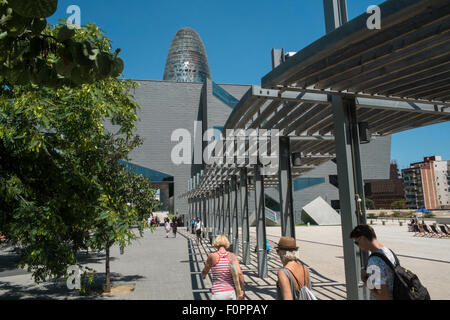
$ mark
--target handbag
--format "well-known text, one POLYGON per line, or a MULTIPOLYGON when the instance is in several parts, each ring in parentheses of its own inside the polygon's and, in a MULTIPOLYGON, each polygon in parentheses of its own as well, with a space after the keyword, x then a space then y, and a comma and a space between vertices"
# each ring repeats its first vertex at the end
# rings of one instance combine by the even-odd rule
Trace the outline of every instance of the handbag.
POLYGON ((235 288, 236 297, 238 297, 242 295, 242 290, 239 279, 239 276, 236 265, 236 261, 232 260, 231 262, 230 260, 230 269, 232 276, 235 288))

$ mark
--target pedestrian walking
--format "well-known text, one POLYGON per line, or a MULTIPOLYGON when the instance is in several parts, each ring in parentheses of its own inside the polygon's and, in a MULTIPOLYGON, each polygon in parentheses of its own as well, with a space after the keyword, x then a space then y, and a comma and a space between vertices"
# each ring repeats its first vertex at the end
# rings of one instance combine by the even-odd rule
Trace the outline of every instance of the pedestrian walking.
POLYGON ((192 219, 191 222, 191 230, 192 234, 195 234, 195 225, 196 221, 193 217, 192 219))
MULTIPOLYGON (((377 256, 370 256, 368 260, 367 268, 361 268, 361 281, 370 289, 371 295, 371 300, 393 300, 394 271, 390 268, 383 259, 377 256), (374 273, 374 283, 371 282, 367 283, 368 277, 372 275, 374 273), (379 276, 375 276, 376 272, 379 276)), ((395 264, 396 260, 392 251, 383 245, 378 241, 374 230, 371 226, 365 225, 359 225, 351 232, 350 237, 358 247, 363 251, 382 254, 390 260, 392 264, 395 264)))
POLYGON ((155 221, 155 227, 156 227, 160 226, 160 221, 158 216, 156 216, 155 221))
POLYGON ((178 223, 177 219, 174 219, 172 223, 172 230, 175 238, 176 238, 177 228, 178 227, 178 223))
MULTIPOLYGON (((370 289, 371 295, 371 300, 392 300, 393 298, 394 272, 386 263, 382 258, 375 256, 369 256, 367 268, 361 268, 361 281, 370 289), (374 277, 375 282, 367 284, 368 277, 376 272, 379 276, 374 277)), ((395 264, 396 260, 392 251, 386 247, 383 246, 377 239, 374 229, 367 225, 359 225, 351 232, 350 237, 358 247, 363 251, 369 251, 372 253, 379 253, 387 257, 392 264, 395 264)))
POLYGON ((275 249, 284 267, 280 269, 277 274, 278 278, 277 285, 277 300, 316 300, 315 296, 312 294, 311 290, 312 284, 311 284, 309 268, 303 265, 297 257, 298 247, 294 238, 290 237, 281 237, 275 249))
POLYGON ((166 217, 165 220, 165 225, 164 223, 166 234, 166 238, 168 238, 170 233, 170 229, 171 229, 169 221, 166 217))
POLYGON ((195 225, 195 231, 197 239, 197 240, 198 245, 201 241, 202 233, 204 229, 203 223, 200 219, 198 216, 195 225))
POLYGON ((236 300, 237 297, 241 300, 245 297, 244 286, 244 277, 237 258, 233 253, 226 251, 230 246, 229 241, 225 235, 220 235, 215 238, 213 245, 217 251, 209 254, 203 270, 202 271, 202 279, 205 279, 210 270, 212 271, 212 277, 211 298, 213 300, 236 300), (238 283, 239 283, 238 287, 240 288, 239 295, 236 294, 236 287, 235 282, 233 279, 233 269, 234 269, 239 280, 238 283))
POLYGON ((394 252, 380 243, 377 239, 374 229, 367 225, 359 225, 351 232, 350 237, 354 242, 362 251, 372 252, 368 259, 367 268, 361 268, 361 279, 365 285, 369 288, 371 295, 371 300, 430 300, 430 296, 428 291, 421 283, 417 276, 411 270, 403 268, 394 252))

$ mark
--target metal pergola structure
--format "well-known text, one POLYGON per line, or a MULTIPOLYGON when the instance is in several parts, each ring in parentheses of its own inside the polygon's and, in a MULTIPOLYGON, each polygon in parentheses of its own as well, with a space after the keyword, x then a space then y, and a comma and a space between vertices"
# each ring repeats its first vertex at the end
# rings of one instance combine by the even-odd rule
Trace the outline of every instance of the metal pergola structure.
MULTIPOLYGON (((255 196, 258 266, 259 277, 267 276, 264 188, 279 186, 282 235, 295 237, 292 180, 335 157, 337 161, 347 294, 348 299, 367 299, 368 292, 361 287, 359 269, 367 263, 367 255, 360 252, 349 238, 350 231, 357 225, 365 223, 365 203, 359 145, 367 127, 372 136, 384 136, 414 128, 450 121, 450 2, 446 0, 393 0, 383 3, 380 7, 383 19, 381 30, 368 30, 366 23, 369 14, 364 14, 346 23, 346 0, 324 0, 327 34, 289 59, 275 64, 274 70, 262 78, 262 86, 252 86, 239 102, 227 120, 223 133, 228 129, 279 130, 278 172, 272 175, 262 175, 262 164, 226 164, 225 155, 223 165, 208 165, 188 182, 188 192, 182 195, 189 200, 189 217, 202 216, 211 239, 221 232, 230 238, 233 250, 238 254, 239 242, 238 226, 242 227, 243 263, 248 264, 250 260, 248 202, 248 190, 254 190, 255 196), (238 221, 238 209, 242 220, 238 221)), ((237 158, 237 150, 230 157, 237 158)))

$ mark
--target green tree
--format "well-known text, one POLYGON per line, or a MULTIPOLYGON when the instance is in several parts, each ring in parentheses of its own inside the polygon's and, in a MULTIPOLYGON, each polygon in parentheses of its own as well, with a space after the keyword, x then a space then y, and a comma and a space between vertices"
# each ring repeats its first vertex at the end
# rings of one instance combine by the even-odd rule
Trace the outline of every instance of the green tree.
POLYGON ((374 201, 368 198, 365 199, 366 207, 366 208, 370 210, 375 209, 374 201))
POLYGON ((395 209, 404 209, 406 208, 406 204, 405 200, 401 199, 403 200, 394 201, 391 205, 392 208, 395 209))
MULTIPOLYGON (((111 76, 99 79, 94 72, 88 72, 89 82, 80 78, 79 85, 59 80, 55 83, 49 78, 37 85, 28 82, 18 83, 5 76, 0 76, 0 86, 3 90, 0 101, 0 230, 19 257, 21 266, 32 272, 36 282, 43 281, 52 276, 58 277, 66 275, 68 266, 77 264, 76 254, 81 250, 105 250, 107 254, 106 268, 107 276, 106 291, 110 290, 109 261, 109 247, 117 243, 124 247, 141 233, 144 227, 142 217, 157 206, 149 180, 130 172, 117 160, 127 160, 129 152, 142 143, 141 139, 133 134, 137 106, 130 93, 136 87, 136 83, 111 76), (107 131, 104 126, 105 121, 111 122, 116 129, 115 133, 107 131), (138 233, 131 228, 136 225, 138 233)), ((75 31, 71 39, 91 42, 102 52, 111 52, 111 43, 94 24, 90 24, 75 31)), ((53 69, 60 56, 57 50, 48 52, 46 58, 46 66, 53 69)), ((47 26, 42 35, 52 39, 60 33, 64 26, 47 26)))

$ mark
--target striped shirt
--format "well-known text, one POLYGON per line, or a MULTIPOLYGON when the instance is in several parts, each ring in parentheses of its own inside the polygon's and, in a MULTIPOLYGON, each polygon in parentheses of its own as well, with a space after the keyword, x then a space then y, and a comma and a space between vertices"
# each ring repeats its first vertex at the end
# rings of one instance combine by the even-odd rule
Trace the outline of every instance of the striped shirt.
POLYGON ((228 259, 229 252, 222 253, 218 251, 216 252, 219 256, 219 261, 211 268, 212 272, 212 282, 213 284, 211 290, 212 293, 228 291, 235 291, 234 283, 230 267, 230 262, 228 259))

